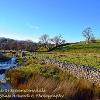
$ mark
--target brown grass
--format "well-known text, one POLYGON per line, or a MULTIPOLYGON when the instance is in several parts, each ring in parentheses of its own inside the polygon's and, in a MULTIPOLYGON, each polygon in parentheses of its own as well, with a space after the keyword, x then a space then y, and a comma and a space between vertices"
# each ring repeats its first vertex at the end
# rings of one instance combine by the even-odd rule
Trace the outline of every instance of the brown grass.
POLYGON ((85 80, 81 80, 83 79, 79 80, 79 79, 71 81, 67 79, 65 81, 64 77, 62 80, 55 80, 48 78, 46 78, 37 73, 33 73, 31 77, 28 81, 23 83, 19 83, 19 79, 21 78, 20 75, 21 77, 21 73, 13 70, 13 72, 10 78, 11 83, 13 83, 17 89, 34 89, 38 88, 40 89, 42 88, 46 90, 46 94, 59 94, 59 93, 65 96, 64 97, 65 100, 66 100, 65 98, 67 98, 69 100, 93 100, 100 99, 100 88, 99 86, 95 86, 95 84, 93 84, 85 80))

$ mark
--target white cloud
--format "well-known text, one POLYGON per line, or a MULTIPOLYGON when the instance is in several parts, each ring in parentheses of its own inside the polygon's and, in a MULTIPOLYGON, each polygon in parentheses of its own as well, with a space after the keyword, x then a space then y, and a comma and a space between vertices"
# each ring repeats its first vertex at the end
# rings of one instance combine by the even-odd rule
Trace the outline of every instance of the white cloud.
POLYGON ((29 36, 29 34, 25 34, 25 35, 22 33, 11 33, 9 32, 3 33, 4 32, 0 33, 0 37, 2 37, 9 38, 17 40, 32 40, 34 42, 38 42, 38 37, 34 35, 30 34, 29 36))
POLYGON ((38 30, 40 27, 39 26, 27 23, 26 25, 28 28, 38 30))
POLYGON ((34 36, 33 37, 29 36, 29 37, 22 38, 25 40, 32 40, 34 42, 38 42, 39 41, 38 37, 34 36))
POLYGON ((32 29, 39 29, 39 26, 35 26, 31 25, 29 27, 32 29))
POLYGON ((0 32, 0 37, 13 37, 17 35, 17 33, 12 33, 6 32, 4 33, 3 31, 1 34, 0 32))

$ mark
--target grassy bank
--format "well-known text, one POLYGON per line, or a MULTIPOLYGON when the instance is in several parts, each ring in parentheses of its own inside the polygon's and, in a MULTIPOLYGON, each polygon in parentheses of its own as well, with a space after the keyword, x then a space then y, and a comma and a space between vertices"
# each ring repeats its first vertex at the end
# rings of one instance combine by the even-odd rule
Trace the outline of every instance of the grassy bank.
MULTIPOLYGON (((61 71, 56 65, 52 64, 48 65, 44 63, 41 59, 35 58, 32 55, 31 57, 27 57, 23 59, 22 58, 18 60, 22 60, 21 63, 24 63, 24 66, 19 67, 15 69, 9 70, 6 75, 15 89, 34 89, 38 88, 40 89, 42 88, 46 90, 45 94, 56 94, 61 93, 59 94, 64 95, 63 100, 67 100, 65 99, 72 100, 85 100, 100 99, 100 87, 97 85, 90 82, 86 80, 81 79, 77 79, 76 77, 71 75, 66 72, 61 71), (23 61, 26 60, 26 62, 23 61)), ((55 99, 53 98, 51 98, 51 100, 55 99)), ((44 100, 46 100, 45 98, 44 100)))

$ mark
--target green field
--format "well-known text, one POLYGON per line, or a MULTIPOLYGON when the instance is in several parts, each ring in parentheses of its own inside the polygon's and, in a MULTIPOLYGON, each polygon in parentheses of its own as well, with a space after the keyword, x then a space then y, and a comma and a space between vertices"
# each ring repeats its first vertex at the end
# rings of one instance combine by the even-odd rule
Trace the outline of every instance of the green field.
POLYGON ((58 48, 54 48, 51 52, 46 52, 44 53, 45 52, 40 53, 43 54, 43 55, 55 58, 61 61, 64 61, 77 64, 83 65, 87 65, 93 67, 100 68, 100 42, 98 41, 99 42, 86 44, 84 42, 76 43, 73 44, 73 43, 67 45, 56 47, 58 48))
POLYGON ((61 52, 70 52, 83 53, 100 53, 100 42, 93 43, 89 43, 87 44, 83 42, 78 42, 80 43, 71 43, 67 45, 62 46, 62 45, 54 49, 53 51, 55 51, 58 52, 56 51, 61 52))

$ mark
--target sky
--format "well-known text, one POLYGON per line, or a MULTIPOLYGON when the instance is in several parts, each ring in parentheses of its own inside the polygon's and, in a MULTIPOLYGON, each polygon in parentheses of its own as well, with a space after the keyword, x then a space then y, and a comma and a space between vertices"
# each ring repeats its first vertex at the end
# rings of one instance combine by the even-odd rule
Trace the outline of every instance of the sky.
POLYGON ((92 32, 96 38, 100 39, 100 0, 0 0, 0 37, 4 37, 9 38, 21 40, 31 40, 37 42, 38 42, 39 37, 44 34, 48 34, 50 37, 51 38, 57 35, 61 34, 63 38, 64 39, 68 42, 76 42, 81 41, 85 39, 82 34, 82 32, 85 28, 90 27, 92 28, 92 32))

